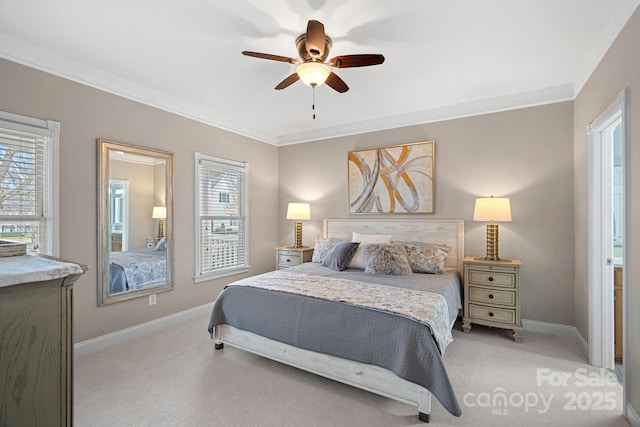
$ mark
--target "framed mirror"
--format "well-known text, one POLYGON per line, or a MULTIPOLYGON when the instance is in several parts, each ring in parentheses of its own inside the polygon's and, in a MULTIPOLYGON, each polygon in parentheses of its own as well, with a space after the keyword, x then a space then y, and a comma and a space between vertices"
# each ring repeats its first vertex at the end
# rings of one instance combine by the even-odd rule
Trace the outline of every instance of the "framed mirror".
POLYGON ((173 240, 173 153, 98 139, 99 164, 98 196, 98 306, 104 305, 174 289, 173 240))

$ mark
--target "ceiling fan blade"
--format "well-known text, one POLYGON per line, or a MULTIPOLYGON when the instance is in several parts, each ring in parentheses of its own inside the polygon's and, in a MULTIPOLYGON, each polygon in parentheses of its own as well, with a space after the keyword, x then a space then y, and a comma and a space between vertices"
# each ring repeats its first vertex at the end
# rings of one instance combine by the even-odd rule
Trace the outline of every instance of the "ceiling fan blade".
POLYGON ((324 54, 325 40, 325 33, 324 26, 321 22, 314 20, 309 20, 306 33, 306 37, 305 41, 307 53, 311 56, 315 58, 320 57, 324 54))
POLYGON ((329 61, 329 65, 339 68, 345 68, 378 65, 383 63, 385 59, 383 55, 377 54, 356 54, 354 55, 349 55, 337 56, 333 58, 329 61))
POLYGON ((335 90, 340 93, 343 93, 349 90, 349 88, 345 82, 336 74, 332 71, 325 83, 329 86, 335 90))
POLYGON ((276 90, 280 90, 285 88, 289 86, 299 80, 299 77, 297 73, 293 73, 287 77, 275 87, 276 90))
POLYGON ((293 58, 276 55, 256 52, 248 51, 243 51, 242 54, 248 56, 264 59, 290 63, 291 64, 298 64, 299 62, 297 59, 293 58))

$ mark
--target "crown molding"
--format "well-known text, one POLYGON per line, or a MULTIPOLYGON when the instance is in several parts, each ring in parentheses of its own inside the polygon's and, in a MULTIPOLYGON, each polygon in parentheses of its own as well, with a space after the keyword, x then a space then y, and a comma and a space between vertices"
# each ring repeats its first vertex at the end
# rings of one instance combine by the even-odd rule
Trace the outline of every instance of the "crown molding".
POLYGON ((94 68, 55 54, 15 39, 0 34, 0 57, 25 66, 41 71, 146 105, 184 117, 237 134, 274 145, 277 145, 277 136, 247 126, 246 122, 240 123, 236 120, 226 117, 221 117, 209 110, 186 102, 94 68))
MULTIPOLYGON (((530 91, 395 115, 296 133, 276 135, 253 128, 245 121, 241 121, 236 118, 223 117, 209 110, 82 64, 6 36, 0 34, 0 57, 60 77, 187 118, 227 131, 276 146, 282 146, 404 127, 547 104, 571 100, 575 98, 575 88, 579 87, 578 83, 572 83, 530 91)), ((602 38, 598 51, 607 48, 630 14, 631 5, 635 9, 640 0, 630 0, 617 10, 614 21, 608 28, 607 36, 602 38)), ((601 59, 603 54, 594 56, 601 59)))
POLYGON ((289 145, 352 135, 436 122, 499 112, 572 100, 574 99, 573 84, 566 84, 558 86, 503 96, 423 110, 397 115, 384 117, 337 126, 322 128, 311 131, 291 134, 280 136, 278 140, 278 146, 289 145))

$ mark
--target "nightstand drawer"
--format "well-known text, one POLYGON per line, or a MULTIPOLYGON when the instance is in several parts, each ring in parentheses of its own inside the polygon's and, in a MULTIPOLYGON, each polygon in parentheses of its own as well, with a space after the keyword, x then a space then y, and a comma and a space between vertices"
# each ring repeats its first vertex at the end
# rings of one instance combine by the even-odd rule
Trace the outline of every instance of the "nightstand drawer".
POLYGON ((469 293, 468 297, 470 301, 473 301, 483 303, 496 304, 510 306, 515 306, 516 302, 516 293, 513 291, 506 291, 474 287, 475 286, 469 286, 469 293))
POLYGON ((302 259, 297 253, 294 255, 287 254, 283 254, 284 251, 280 251, 278 255, 278 265, 285 266, 291 266, 298 265, 302 263, 302 259))
POLYGON ((468 283, 472 284, 488 286, 510 288, 515 288, 515 274, 509 273, 490 271, 486 271, 471 269, 468 270, 468 283))
POLYGON ((516 324, 516 311, 514 310, 494 308, 492 307, 487 307, 471 304, 469 304, 469 313, 471 318, 473 318, 491 321, 503 323, 516 324))

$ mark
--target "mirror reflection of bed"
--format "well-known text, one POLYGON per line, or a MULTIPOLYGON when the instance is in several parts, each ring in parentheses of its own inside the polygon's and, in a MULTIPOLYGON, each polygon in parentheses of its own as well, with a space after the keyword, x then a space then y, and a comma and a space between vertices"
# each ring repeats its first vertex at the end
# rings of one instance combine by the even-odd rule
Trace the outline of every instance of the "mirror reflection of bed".
POLYGON ((173 290, 171 252, 171 241, 172 159, 173 154, 157 150, 100 140, 101 171, 100 182, 100 227, 101 239, 99 297, 100 305, 166 290, 173 290))
POLYGON ((163 237, 154 248, 143 248, 126 251, 112 252, 110 256, 109 272, 110 280, 110 293, 114 294, 143 288, 154 285, 161 284, 166 282, 166 238, 163 237))

